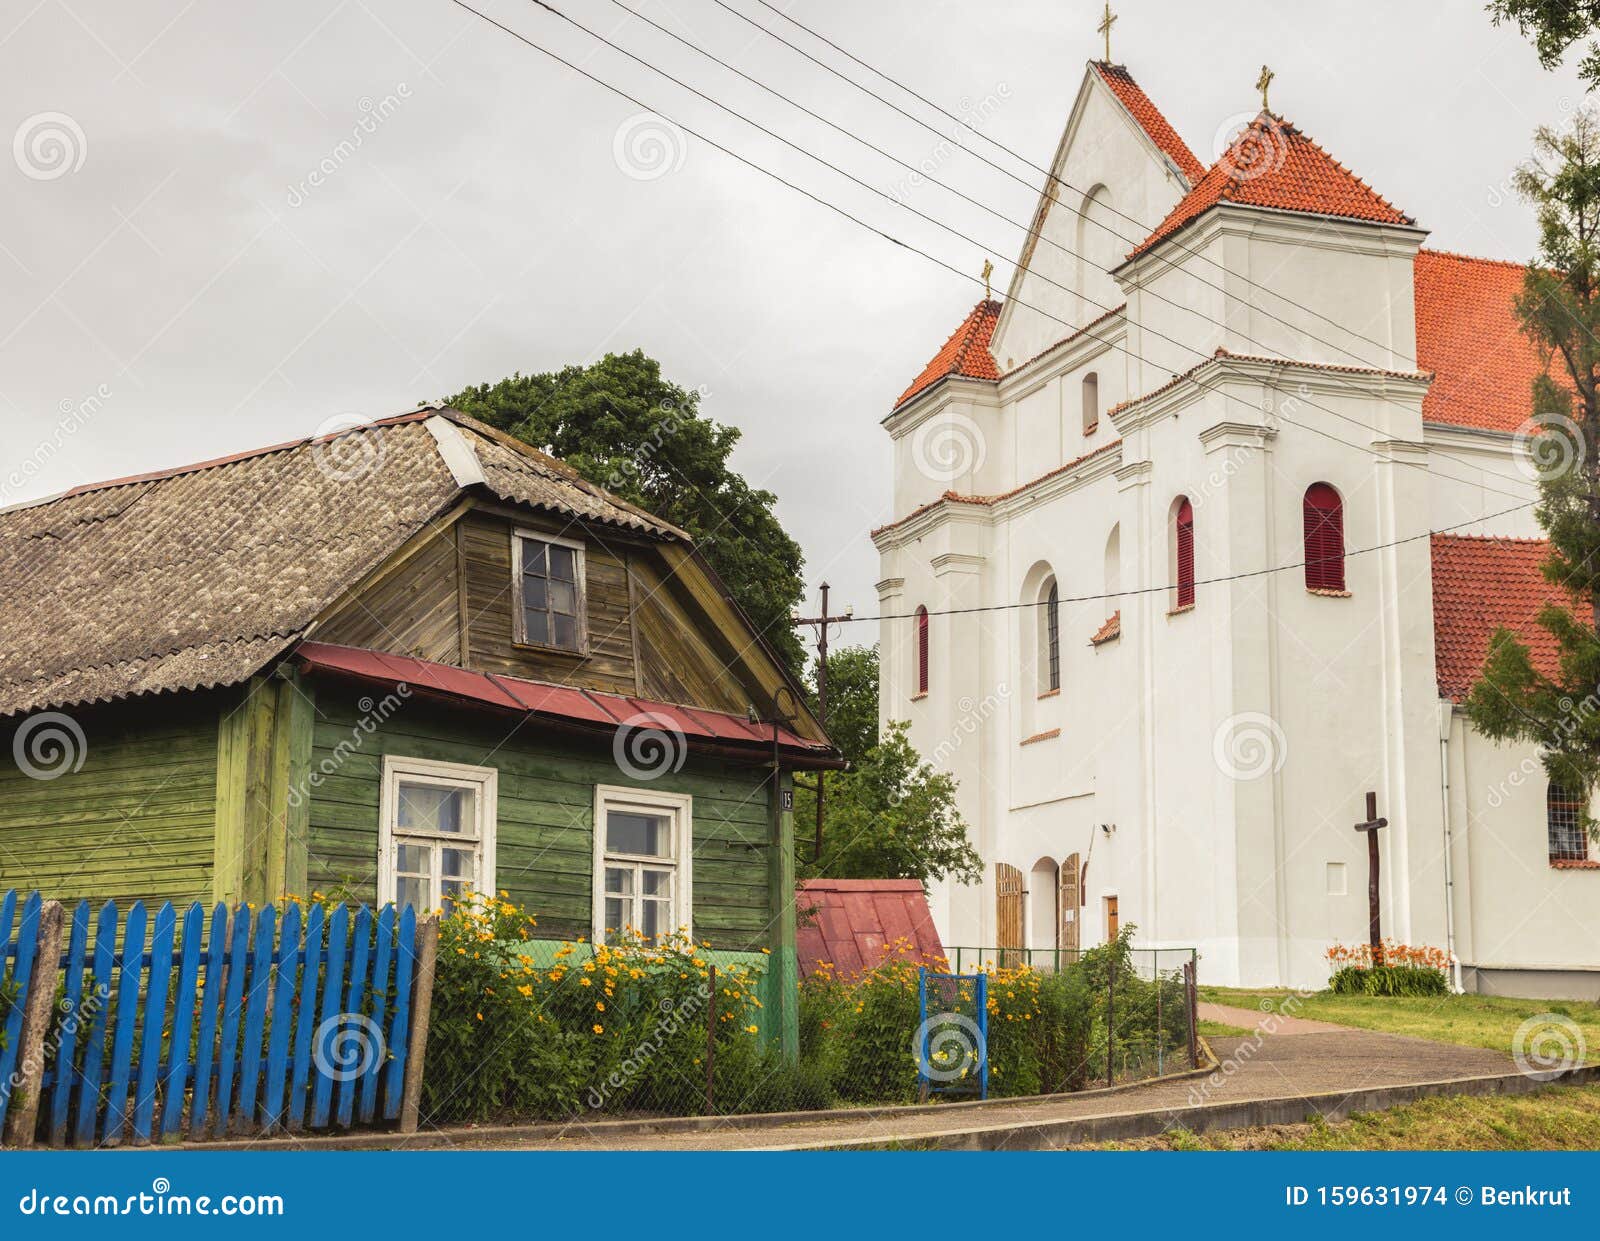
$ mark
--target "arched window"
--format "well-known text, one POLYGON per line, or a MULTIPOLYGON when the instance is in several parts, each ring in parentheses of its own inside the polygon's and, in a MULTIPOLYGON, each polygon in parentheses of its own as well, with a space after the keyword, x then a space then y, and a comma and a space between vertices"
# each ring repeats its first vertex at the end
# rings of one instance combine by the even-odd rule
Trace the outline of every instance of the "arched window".
POLYGON ((1059 605, 1059 594, 1057 584, 1053 576, 1047 583, 1041 599, 1039 626, 1040 647, 1038 660, 1040 688, 1042 694, 1060 690, 1059 605))
POLYGON ((1081 386, 1082 400, 1082 430, 1084 435, 1089 435, 1097 429, 1100 411, 1100 405, 1097 373, 1091 371, 1083 378, 1081 386))
POLYGON ((929 690, 929 615, 925 606, 918 606, 915 615, 916 642, 917 694, 926 694, 929 690))
POLYGON ((1175 587, 1175 608, 1180 609, 1193 606, 1195 602, 1194 525, 1192 504, 1187 497, 1181 497, 1173 508, 1173 579, 1175 587))
POLYGON ((1547 825, 1549 861, 1554 862, 1588 861, 1588 840, 1583 820, 1583 802, 1552 780, 1547 789, 1547 825))
POLYGON ((1312 485, 1305 492, 1303 506, 1305 581, 1307 589, 1341 592, 1345 590, 1342 502, 1338 492, 1328 484, 1319 482, 1312 485))

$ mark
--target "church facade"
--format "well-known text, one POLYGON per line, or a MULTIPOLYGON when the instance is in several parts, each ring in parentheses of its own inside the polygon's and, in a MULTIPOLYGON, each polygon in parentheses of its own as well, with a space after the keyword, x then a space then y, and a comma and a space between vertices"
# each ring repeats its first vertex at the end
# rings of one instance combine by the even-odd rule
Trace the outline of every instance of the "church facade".
POLYGON ((982 885, 938 885, 932 903, 945 944, 989 948, 1086 949, 1134 923, 1138 945, 1198 948, 1210 984, 1322 986, 1329 946, 1365 943, 1369 928, 1366 794, 1377 794, 1380 906, 1385 937, 1451 951, 1462 988, 1519 995, 1600 996, 1600 865, 1563 790, 1550 788, 1533 749, 1488 743, 1457 710, 1500 623, 1553 658, 1534 617, 1549 594, 1533 507, 1540 459, 1529 451, 1530 384, 1541 363, 1512 317, 1520 266, 1425 249, 1425 230, 1288 121, 1264 109, 1209 167, 1195 156, 1123 66, 1089 64, 1005 298, 984 297, 897 402, 883 424, 893 442, 895 520, 879 530, 883 718, 908 720, 921 753, 952 774, 986 874, 982 885))

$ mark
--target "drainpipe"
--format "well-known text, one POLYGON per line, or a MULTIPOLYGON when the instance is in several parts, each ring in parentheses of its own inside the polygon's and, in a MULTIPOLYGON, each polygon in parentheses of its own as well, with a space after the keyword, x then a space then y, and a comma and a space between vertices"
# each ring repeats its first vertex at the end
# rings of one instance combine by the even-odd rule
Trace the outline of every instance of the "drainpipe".
POLYGON ((1457 995, 1463 992, 1461 964, 1456 952, 1450 813, 1449 744, 1453 715, 1453 701, 1441 698, 1439 705, 1439 734, 1440 744, 1443 845, 1444 899, 1446 926, 1446 946, 1452 973, 1452 989, 1457 995))

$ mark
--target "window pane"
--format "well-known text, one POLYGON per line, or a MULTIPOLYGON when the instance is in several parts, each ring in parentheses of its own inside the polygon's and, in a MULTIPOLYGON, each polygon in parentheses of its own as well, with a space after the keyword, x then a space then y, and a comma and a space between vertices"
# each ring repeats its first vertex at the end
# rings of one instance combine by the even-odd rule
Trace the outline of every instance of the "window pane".
POLYGON ((458 880, 444 880, 441 886, 443 894, 441 904, 447 913, 452 910, 458 897, 470 886, 458 880))
POLYGON ((606 848, 608 852, 667 857, 672 856, 668 819, 664 817, 610 810, 607 814, 606 848))
POLYGON ((551 644, 564 649, 575 650, 578 645, 575 619, 571 616, 554 613, 551 617, 552 635, 551 644))
POLYGON ((671 887, 672 871, 647 869, 642 872, 642 894, 648 897, 660 897, 671 898, 671 887))
POLYGON ((641 912, 641 925, 638 929, 645 935, 653 939, 666 935, 673 929, 670 925, 670 905, 667 901, 643 900, 641 912))
POLYGON ((610 932, 619 932, 626 929, 629 919, 627 911, 629 902, 616 898, 605 899, 604 924, 605 929, 610 932))
POLYGON ((574 550, 565 546, 550 545, 548 549, 549 577, 565 582, 575 582, 575 557, 574 550))
POLYGON ((476 877, 472 850, 466 850, 445 848, 442 852, 442 862, 441 873, 447 879, 458 879, 471 883, 476 877))
POLYGON ((402 908, 409 905, 420 911, 430 907, 426 899, 428 886, 426 879, 402 877, 397 880, 396 893, 396 905, 402 908))
POLYGON ((550 640, 549 633, 549 621, 548 614, 541 610, 525 610, 525 640, 530 643, 541 644, 548 644, 550 640))
POLYGON ((576 590, 574 584, 553 580, 549 585, 549 606, 551 611, 571 615, 576 614, 576 590))
POLYGON ((427 876, 431 874, 429 859, 430 850, 427 846, 400 843, 396 845, 395 866, 397 874, 427 876))
POLYGON ((537 540, 526 539, 522 540, 522 569, 525 577, 531 575, 543 577, 546 573, 545 544, 537 540))
POLYGON ((543 577, 525 576, 523 583, 523 597, 525 606, 531 609, 545 609, 548 605, 548 583, 543 577))
POLYGON ((605 892, 630 895, 633 890, 632 878, 634 873, 631 868, 607 867, 605 875, 605 892))
POLYGON ((472 791, 464 788, 451 788, 402 782, 399 787, 398 828, 451 833, 460 833, 472 828, 472 791))

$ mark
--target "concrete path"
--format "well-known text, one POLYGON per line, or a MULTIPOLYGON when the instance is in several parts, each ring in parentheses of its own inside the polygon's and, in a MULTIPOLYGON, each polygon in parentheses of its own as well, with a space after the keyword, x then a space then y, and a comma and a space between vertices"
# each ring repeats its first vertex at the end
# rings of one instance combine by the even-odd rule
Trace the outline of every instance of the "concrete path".
POLYGON ((1261 1010, 1242 1008, 1201 1001, 1198 1005, 1198 1018, 1236 1027, 1253 1033, 1292 1035, 1339 1032, 1353 1029, 1338 1024, 1283 1015, 1272 1009, 1261 1010))
POLYGON ((1313 1112, 1337 1119, 1351 1111, 1393 1106, 1430 1093, 1511 1093, 1535 1085, 1517 1073, 1507 1054, 1300 1020, 1296 1031, 1209 1040, 1220 1062, 1214 1072, 1121 1088, 1033 1100, 879 1109, 865 1115, 784 1117, 782 1122, 702 1119, 692 1129, 667 1121, 656 1132, 642 1131, 636 1122, 575 1123, 519 1132, 458 1130, 424 1139, 431 1145, 557 1150, 814 1149, 909 1145, 1033 1149, 1156 1134, 1179 1125, 1196 1129, 1304 1121, 1313 1112))

